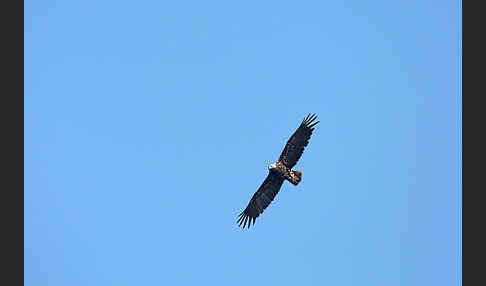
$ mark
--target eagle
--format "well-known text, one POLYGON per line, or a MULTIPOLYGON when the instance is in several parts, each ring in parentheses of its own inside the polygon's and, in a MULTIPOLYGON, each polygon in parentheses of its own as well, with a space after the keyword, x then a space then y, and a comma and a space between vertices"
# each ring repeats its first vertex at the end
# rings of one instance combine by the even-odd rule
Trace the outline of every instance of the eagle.
POLYGON ((302 179, 302 172, 292 170, 302 155, 305 148, 308 144, 314 128, 320 121, 314 122, 317 117, 315 114, 308 114, 301 123, 297 129, 287 142, 280 156, 276 162, 268 166, 269 173, 261 185, 250 200, 247 206, 238 216, 237 225, 250 228, 250 225, 255 223, 256 218, 268 207, 279 191, 285 179, 296 186, 302 179))

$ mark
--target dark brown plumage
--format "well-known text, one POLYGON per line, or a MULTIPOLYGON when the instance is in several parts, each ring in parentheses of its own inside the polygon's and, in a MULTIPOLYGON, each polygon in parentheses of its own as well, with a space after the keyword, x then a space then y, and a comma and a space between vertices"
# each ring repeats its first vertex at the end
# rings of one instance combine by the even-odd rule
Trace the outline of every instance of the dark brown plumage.
POLYGON ((294 185, 298 185, 302 178, 302 172, 291 170, 296 164, 302 155, 305 148, 308 144, 315 126, 320 121, 314 122, 317 117, 315 114, 311 115, 309 114, 301 123, 299 127, 289 139, 277 162, 269 166, 269 173, 263 183, 254 194, 244 211, 238 217, 237 223, 244 228, 255 223, 256 218, 266 209, 273 200, 286 179, 294 185))

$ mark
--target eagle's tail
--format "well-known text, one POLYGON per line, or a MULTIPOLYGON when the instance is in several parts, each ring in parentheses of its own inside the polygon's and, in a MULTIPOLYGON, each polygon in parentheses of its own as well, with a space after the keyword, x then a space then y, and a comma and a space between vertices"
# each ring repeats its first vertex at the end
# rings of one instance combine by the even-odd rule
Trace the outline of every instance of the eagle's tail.
POLYGON ((298 185, 302 178, 302 172, 298 171, 291 171, 291 180, 289 180, 292 184, 297 185, 298 185))

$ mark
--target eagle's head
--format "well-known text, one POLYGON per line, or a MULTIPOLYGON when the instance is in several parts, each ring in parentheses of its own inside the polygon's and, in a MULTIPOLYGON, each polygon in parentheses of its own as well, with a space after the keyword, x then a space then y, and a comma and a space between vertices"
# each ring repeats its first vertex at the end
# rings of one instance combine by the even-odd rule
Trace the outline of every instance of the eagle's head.
POLYGON ((272 163, 274 164, 270 164, 268 167, 269 171, 270 170, 277 168, 276 163, 272 163))

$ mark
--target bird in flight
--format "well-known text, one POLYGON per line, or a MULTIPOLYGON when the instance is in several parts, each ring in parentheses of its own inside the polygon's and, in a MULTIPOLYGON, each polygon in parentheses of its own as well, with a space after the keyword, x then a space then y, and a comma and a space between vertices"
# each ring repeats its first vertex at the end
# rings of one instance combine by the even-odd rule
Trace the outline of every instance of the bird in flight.
POLYGON ((279 191, 285 179, 296 186, 302 179, 302 172, 298 171, 293 171, 292 169, 303 154, 304 149, 308 144, 315 126, 320 121, 314 122, 317 117, 315 114, 308 114, 297 129, 287 142, 284 149, 276 162, 268 166, 269 172, 265 180, 255 193, 245 209, 239 214, 237 223, 244 228, 255 223, 256 218, 268 207, 279 191))

